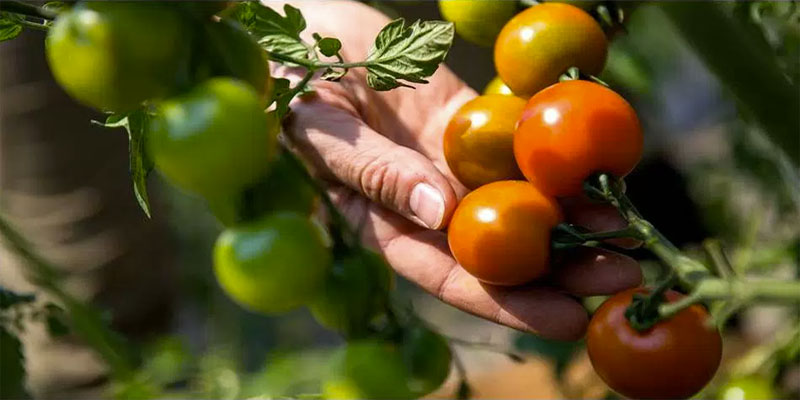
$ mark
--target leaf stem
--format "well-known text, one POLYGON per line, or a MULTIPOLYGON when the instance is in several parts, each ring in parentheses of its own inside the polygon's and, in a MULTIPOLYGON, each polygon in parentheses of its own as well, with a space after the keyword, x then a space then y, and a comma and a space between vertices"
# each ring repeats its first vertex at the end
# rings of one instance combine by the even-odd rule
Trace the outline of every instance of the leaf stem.
POLYGON ((46 8, 37 6, 18 1, 4 0, 6 1, 0 2, 0 11, 4 11, 47 20, 55 20, 56 14, 46 8))

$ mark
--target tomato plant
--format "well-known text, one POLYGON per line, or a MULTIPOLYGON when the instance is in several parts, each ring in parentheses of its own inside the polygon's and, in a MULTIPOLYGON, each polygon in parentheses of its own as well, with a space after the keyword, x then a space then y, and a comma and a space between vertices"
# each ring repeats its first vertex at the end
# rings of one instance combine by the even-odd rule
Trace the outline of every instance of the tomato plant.
POLYGON ((555 196, 573 196, 581 193, 584 180, 594 173, 607 172, 622 178, 631 171, 641 158, 643 146, 643 139, 639 121, 634 110, 621 96, 604 86, 586 81, 564 81, 546 88, 531 98, 522 113, 519 126, 514 136, 514 152, 517 163, 527 179, 545 193, 555 196))
POLYGON ((443 0, 438 3, 441 14, 444 19, 455 24, 456 32, 465 39, 476 44, 489 47, 493 44, 504 23, 510 19, 516 11, 517 6, 514 1, 455 0, 443 0))
MULTIPOLYGON (((586 340, 588 353, 595 370, 612 389, 625 396, 633 398, 664 399, 687 398, 702 389, 714 375, 721 361, 722 341, 719 332, 709 324, 709 313, 700 305, 689 306, 670 318, 659 322, 647 330, 639 331, 630 326, 625 314, 632 301, 633 295, 637 293, 647 293, 646 289, 636 288, 618 293, 606 300, 594 314, 589 325, 586 340)), ((668 291, 665 295, 668 302, 674 302, 683 297, 678 292, 668 291)))
POLYGON ((320 229, 305 216, 286 212, 267 216, 260 220, 227 229, 219 237, 214 247, 214 271, 221 287, 235 300, 248 309, 269 314, 287 311, 310 302, 322 287, 331 257, 320 229))
POLYGON ((468 188, 473 189, 488 183, 500 180, 522 179, 522 175, 514 160, 513 151, 513 136, 517 121, 525 105, 525 101, 515 96, 501 95, 484 95, 476 98, 463 105, 451 118, 444 134, 443 150, 448 165, 455 176, 468 188))
POLYGON ((190 35, 186 22, 174 7, 158 2, 82 2, 66 12, 55 22, 46 39, 47 58, 54 77, 69 94, 84 104, 103 110, 126 111, 136 108, 143 101, 161 97, 171 93, 181 84, 185 84, 188 79, 189 52, 185 42, 190 35))
POLYGON ((482 281, 498 285, 517 285, 526 283, 546 273, 549 269, 550 230, 561 221, 561 213, 554 199, 543 194, 535 187, 525 181, 498 181, 483 186, 466 195, 455 211, 448 229, 448 242, 453 255, 465 270, 482 281))
POLYGON ((276 152, 278 127, 273 114, 265 114, 255 91, 240 81, 229 78, 214 78, 196 87, 192 91, 160 103, 147 138, 148 148, 157 168, 169 181, 182 188, 211 198, 234 195, 265 175, 276 152))
POLYGON ((528 97, 554 83, 571 67, 577 67, 584 73, 595 75, 601 72, 605 63, 608 46, 606 36, 597 22, 583 10, 567 4, 555 3, 546 3, 533 6, 518 14, 505 25, 497 38, 494 49, 494 60, 498 75, 516 95, 528 97))

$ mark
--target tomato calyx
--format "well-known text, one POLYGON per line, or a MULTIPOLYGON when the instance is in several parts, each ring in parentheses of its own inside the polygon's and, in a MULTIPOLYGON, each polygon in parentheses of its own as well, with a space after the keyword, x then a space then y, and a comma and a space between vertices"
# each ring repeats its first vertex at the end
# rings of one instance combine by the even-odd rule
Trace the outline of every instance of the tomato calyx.
POLYGON ((624 314, 632 328, 640 332, 646 331, 662 320, 664 319, 659 310, 660 306, 666 302, 665 294, 673 285, 675 281, 675 274, 671 272, 649 293, 637 293, 633 295, 631 303, 627 308, 624 314))
POLYGON ((575 66, 568 68, 566 72, 562 74, 559 78, 559 82, 574 80, 585 80, 600 84, 606 87, 610 87, 608 83, 593 75, 582 73, 579 68, 575 66))
POLYGON ((613 250, 617 247, 604 242, 605 240, 619 238, 624 238, 643 239, 639 232, 632 225, 618 230, 599 232, 592 232, 583 227, 567 223, 562 223, 555 226, 551 232, 551 247, 555 250, 563 250, 581 246, 609 248, 613 250))

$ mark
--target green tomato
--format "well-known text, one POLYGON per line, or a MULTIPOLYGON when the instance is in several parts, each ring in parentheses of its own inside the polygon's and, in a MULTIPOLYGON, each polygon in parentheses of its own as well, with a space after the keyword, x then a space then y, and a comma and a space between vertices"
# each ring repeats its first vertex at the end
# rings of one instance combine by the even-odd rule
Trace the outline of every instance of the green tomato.
POLYGON ((203 25, 204 33, 203 35, 201 60, 196 67, 199 71, 195 73, 201 78, 206 78, 214 76, 227 76, 236 78, 246 82, 254 88, 262 100, 262 106, 266 106, 272 95, 273 87, 273 80, 270 75, 267 54, 258 44, 252 36, 237 23, 232 21, 223 19, 217 22, 209 22, 203 25))
POLYGON ((61 13, 49 31, 46 41, 47 59, 56 81, 73 97, 82 103, 101 110, 126 111, 138 107, 143 101, 162 97, 172 92, 187 80, 190 48, 186 43, 190 35, 185 20, 175 8, 160 2, 95 1, 80 3, 72 9, 61 13))
POLYGON ((325 379, 322 386, 324 399, 410 399, 415 397, 408 387, 408 374, 403 362, 402 355, 399 349, 391 343, 374 340, 352 341, 335 354, 331 360, 329 377, 325 379))
POLYGON ((415 325, 404 332, 402 350, 405 364, 409 371, 410 378, 409 385, 413 392, 421 396, 429 393, 439 388, 449 375, 452 358, 451 350, 446 339, 441 335, 422 325, 415 325))
POLYGON ((330 251, 326 246, 322 232, 308 217, 288 212, 271 215, 255 222, 227 229, 221 233, 214 247, 214 270, 219 284, 231 298, 246 308, 258 312, 269 314, 285 312, 305 304, 313 298, 322 287, 331 260, 330 251))
POLYGON ((778 398, 770 381, 761 376, 755 375, 734 378, 724 384, 718 392, 718 400, 769 400, 778 398))
POLYGON ((294 163, 284 151, 280 151, 273 163, 267 177, 253 187, 246 190, 244 196, 245 215, 250 218, 259 216, 268 212, 279 211, 291 211, 306 215, 311 215, 317 203, 317 194, 315 189, 307 182, 303 172, 298 170, 294 163))
POLYGON ((505 95, 515 95, 511 90, 500 78, 496 76, 487 84, 482 93, 484 95, 490 95, 494 94, 505 95))
POLYGON ((341 333, 347 336, 359 336, 364 333, 370 321, 383 310, 386 304, 392 281, 389 267, 381 255, 366 249, 361 248, 345 255, 339 260, 335 261, 325 285, 319 296, 311 303, 310 310, 317 321, 327 328, 341 333))
POLYGON ((212 16, 218 14, 230 6, 230 1, 182 1, 181 4, 184 4, 190 8, 194 12, 199 16, 203 18, 207 18, 212 16))
POLYGON ((200 194, 210 200, 222 198, 233 198, 266 175, 277 149, 278 122, 272 113, 265 113, 255 92, 243 82, 229 78, 214 78, 199 85, 187 93, 159 104, 146 139, 149 153, 159 171, 171 182, 180 188, 200 194))
POLYGON ((489 47, 494 44, 495 39, 507 21, 513 17, 517 10, 516 1, 476 0, 439 0, 439 6, 442 17, 446 20, 454 23, 456 31, 462 38, 478 45, 489 47))

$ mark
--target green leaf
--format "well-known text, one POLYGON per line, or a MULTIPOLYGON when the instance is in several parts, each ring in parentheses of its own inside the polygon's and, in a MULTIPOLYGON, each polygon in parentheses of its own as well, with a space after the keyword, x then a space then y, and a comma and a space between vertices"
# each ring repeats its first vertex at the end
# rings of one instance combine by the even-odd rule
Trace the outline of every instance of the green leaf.
POLYGON ((0 12, 0 42, 13 39, 19 35, 23 29, 18 17, 10 13, 0 12))
POLYGON ((338 54, 342 47, 341 43, 338 39, 327 37, 319 40, 318 45, 319 49, 322 54, 326 56, 331 57, 338 54))
POLYGON ((320 79, 330 81, 338 81, 346 74, 348 70, 339 68, 336 69, 332 68, 327 68, 324 72, 320 77, 320 79))
POLYGON ((23 349, 19 340, 0 324, 0 372, 0 398, 5 399, 31 398, 25 388, 25 374, 23 349))
POLYGON ((0 286, 0 310, 5 310, 10 308, 18 304, 26 304, 31 303, 35 301, 35 295, 31 294, 20 294, 0 286))
POLYGON ((236 17, 239 21, 257 40, 262 47, 271 54, 274 59, 282 57, 306 60, 309 56, 309 49, 305 43, 300 37, 300 33, 306 28, 306 21, 299 10, 287 4, 284 8, 285 17, 272 9, 257 2, 246 2, 237 7, 236 17))
POLYGON ((146 179, 153 168, 153 162, 147 155, 145 145, 145 135, 149 120, 149 114, 143 110, 138 110, 127 114, 112 114, 107 118, 105 123, 97 123, 106 127, 113 128, 121 127, 125 128, 128 133, 129 139, 129 167, 135 195, 138 203, 148 218, 151 217, 149 198, 147 192, 146 179))
POLYGON ((417 83, 428 83, 425 79, 433 74, 446 56, 451 46, 454 36, 454 26, 451 22, 437 21, 417 21, 406 28, 405 21, 401 18, 391 22, 380 31, 367 58, 367 83, 371 88, 381 91, 390 90, 400 86, 411 87, 402 81, 417 83))
POLYGON ((290 80, 283 78, 276 78, 274 81, 274 93, 275 111, 280 121, 289 111, 289 104, 295 96, 302 96, 313 92, 313 88, 309 84, 305 84, 303 87, 298 89, 290 86, 290 80))
POLYGON ((66 335, 70 331, 65 321, 66 316, 64 310, 60 307, 49 302, 45 307, 46 313, 46 324, 49 334, 54 337, 66 335))

